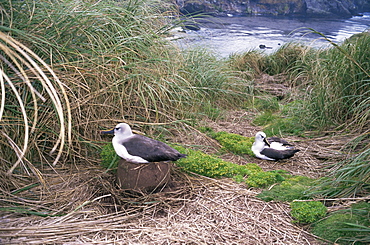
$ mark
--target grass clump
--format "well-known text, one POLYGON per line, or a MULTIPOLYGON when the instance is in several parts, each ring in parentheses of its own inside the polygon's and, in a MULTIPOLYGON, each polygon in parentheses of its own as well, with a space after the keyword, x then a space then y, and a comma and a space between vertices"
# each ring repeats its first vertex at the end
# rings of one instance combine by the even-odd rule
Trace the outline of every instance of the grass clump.
POLYGON ((308 123, 320 128, 331 128, 333 125, 347 127, 359 132, 363 129, 369 120, 370 113, 369 106, 370 77, 369 70, 370 66, 368 61, 370 56, 369 46, 370 38, 368 33, 347 41, 340 45, 335 44, 325 37, 333 46, 332 48, 319 51, 307 64, 305 72, 307 76, 307 80, 312 82, 312 86, 305 99, 307 112, 299 112, 300 116, 305 115, 308 123))
POLYGON ((116 153, 113 147, 113 145, 111 142, 103 146, 100 154, 101 158, 101 163, 100 165, 107 170, 116 169, 118 165, 119 157, 116 153))
POLYGON ((303 176, 289 176, 291 177, 286 177, 284 181, 270 189, 262 191, 258 196, 260 198, 265 201, 272 201, 272 200, 276 201, 291 202, 294 200, 303 200, 308 199, 312 196, 306 191, 315 184, 312 182, 316 180, 303 176))
MULTIPOLYGON (((32 162, 46 163, 51 158, 47 155, 53 155, 52 164, 62 161, 69 162, 83 159, 93 163, 99 156, 95 149, 99 147, 96 143, 101 138, 91 128, 104 127, 107 121, 114 122, 124 120, 157 123, 207 115, 211 118, 219 118, 223 108, 241 103, 250 87, 231 70, 209 53, 198 51, 183 53, 163 38, 166 31, 172 27, 171 11, 164 13, 160 11, 160 6, 143 1, 69 1, 25 0, 12 2, 0 2, 0 9, 6 9, 8 14, 2 16, 0 28, 3 69, 8 78, 1 82, 4 112, 1 118, 1 124, 9 138, 0 142, 1 159, 4 163, 4 171, 12 172, 20 169, 22 157, 32 162), (28 56, 22 59, 19 51, 28 56), (34 71, 43 71, 39 75, 34 71)), ((29 172, 31 167, 22 172, 29 172)))
POLYGON ((290 204, 291 206, 291 213, 292 217, 296 219, 296 222, 303 224, 308 224, 313 223, 321 219, 326 216, 327 211, 327 207, 326 209, 325 205, 318 201, 314 201, 300 202, 295 201, 290 204))
POLYGON ((302 135, 305 129, 305 125, 301 124, 299 119, 295 117, 286 117, 270 112, 263 112, 263 113, 259 115, 254 119, 252 123, 255 125, 264 127, 264 132, 268 135, 275 135, 280 133, 285 134, 298 135, 302 135))
POLYGON ((240 54, 234 54, 230 57, 229 62, 229 66, 238 71, 248 78, 252 78, 259 74, 261 74, 264 70, 265 69, 264 64, 265 64, 264 60, 264 56, 261 51, 254 50, 240 54))
POLYGON ((316 223, 312 229, 312 233, 318 236, 338 244, 370 244, 370 223, 369 219, 370 211, 370 203, 364 202, 360 202, 352 205, 350 209, 335 212, 326 218, 316 223))
POLYGON ((314 192, 325 196, 334 197, 342 197, 365 196, 370 192, 370 186, 369 182, 370 176, 370 166, 369 162, 370 154, 370 148, 350 158, 340 162, 335 165, 335 169, 331 171, 328 177, 322 179, 320 184, 315 188, 314 192))
POLYGON ((264 100, 259 99, 254 103, 254 107, 261 112, 253 119, 252 123, 255 125, 264 127, 264 132, 268 135, 273 135, 280 134, 303 135, 303 133, 310 125, 305 124, 301 118, 294 113, 301 110, 302 105, 302 101, 292 102, 284 105, 280 105, 278 100, 274 96, 273 98, 264 100))
POLYGON ((259 98, 255 98, 253 101, 253 105, 257 110, 267 112, 274 112, 279 111, 280 106, 279 103, 278 99, 275 97, 263 97, 259 98))
POLYGON ((288 73, 292 68, 296 71, 302 68, 304 61, 305 57, 310 53, 308 47, 298 43, 289 43, 282 46, 274 53, 270 55, 265 57, 265 72, 270 75, 275 75, 284 73, 288 73))

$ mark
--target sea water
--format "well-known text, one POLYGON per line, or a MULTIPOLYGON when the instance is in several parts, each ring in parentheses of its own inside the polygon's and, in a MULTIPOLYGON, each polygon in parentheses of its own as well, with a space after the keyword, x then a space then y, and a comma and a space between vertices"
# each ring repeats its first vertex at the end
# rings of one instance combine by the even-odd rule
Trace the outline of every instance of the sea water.
POLYGON ((310 46, 318 48, 329 46, 329 42, 319 34, 314 33, 314 31, 319 32, 327 38, 335 43, 340 43, 354 34, 364 32, 370 28, 370 13, 363 13, 362 15, 351 17, 353 18, 335 18, 331 17, 319 18, 295 17, 254 16, 243 16, 213 17, 199 18, 195 20, 200 25, 200 30, 196 31, 187 30, 184 32, 173 31, 176 42, 181 48, 185 48, 199 47, 207 49, 221 57, 227 57, 234 53, 240 53, 252 50, 261 50, 267 53, 273 52, 286 43, 297 42, 310 46))

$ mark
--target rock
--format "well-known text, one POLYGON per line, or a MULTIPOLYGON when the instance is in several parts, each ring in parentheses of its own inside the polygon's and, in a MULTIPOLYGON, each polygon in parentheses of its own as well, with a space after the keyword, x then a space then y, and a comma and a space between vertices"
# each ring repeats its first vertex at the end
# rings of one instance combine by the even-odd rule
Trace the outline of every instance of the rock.
POLYGON ((331 14, 343 16, 352 16, 352 11, 356 8, 353 2, 352 2, 348 0, 338 1, 316 0, 306 0, 306 13, 309 15, 329 15, 331 14))
POLYGON ((170 178, 171 166, 171 162, 155 162, 139 164, 129 162, 121 158, 118 165, 117 176, 117 180, 118 184, 122 189, 129 190, 133 190, 139 192, 148 193, 152 192, 159 191, 169 182, 170 178))
POLYGON ((272 47, 269 47, 263 44, 260 44, 259 47, 261 49, 272 49, 272 47))
POLYGON ((363 11, 370 11, 370 2, 367 0, 253 0, 255 1, 247 0, 215 0, 211 1, 205 0, 176 0, 176 3, 183 14, 201 14, 205 13, 220 16, 251 14, 282 15, 292 15, 315 16, 327 16, 334 15, 344 17, 355 15, 363 11))

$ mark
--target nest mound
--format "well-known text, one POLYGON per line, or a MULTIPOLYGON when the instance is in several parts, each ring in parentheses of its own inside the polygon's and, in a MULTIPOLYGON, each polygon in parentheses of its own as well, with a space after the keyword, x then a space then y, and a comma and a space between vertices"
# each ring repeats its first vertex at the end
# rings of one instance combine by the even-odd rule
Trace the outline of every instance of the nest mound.
POLYGON ((217 180, 204 177, 185 174, 174 166, 171 184, 164 192, 143 195, 125 192, 119 189, 112 174, 108 174, 98 167, 82 165, 76 166, 72 168, 62 169, 45 174, 46 187, 39 186, 29 189, 25 193, 15 194, 3 191, 2 206, 10 208, 3 209, 1 217, 0 238, 2 244, 222 244, 317 244, 314 237, 300 228, 292 224, 288 205, 274 202, 266 203, 255 197, 257 191, 249 189, 228 179, 217 180), (18 212, 11 212, 10 206, 27 209, 27 214, 39 214, 37 215, 25 215, 18 212))

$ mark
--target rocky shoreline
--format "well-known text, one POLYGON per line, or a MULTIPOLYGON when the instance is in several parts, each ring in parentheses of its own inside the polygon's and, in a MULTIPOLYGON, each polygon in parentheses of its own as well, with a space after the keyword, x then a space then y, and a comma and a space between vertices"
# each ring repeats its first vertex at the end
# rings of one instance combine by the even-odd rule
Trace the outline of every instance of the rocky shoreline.
POLYGON ((215 16, 227 16, 253 14, 262 15, 298 15, 310 17, 325 17, 329 16, 348 17, 358 15, 362 12, 370 11, 370 2, 366 0, 211 0, 176 0, 176 3, 180 11, 185 14, 209 14, 215 16))

